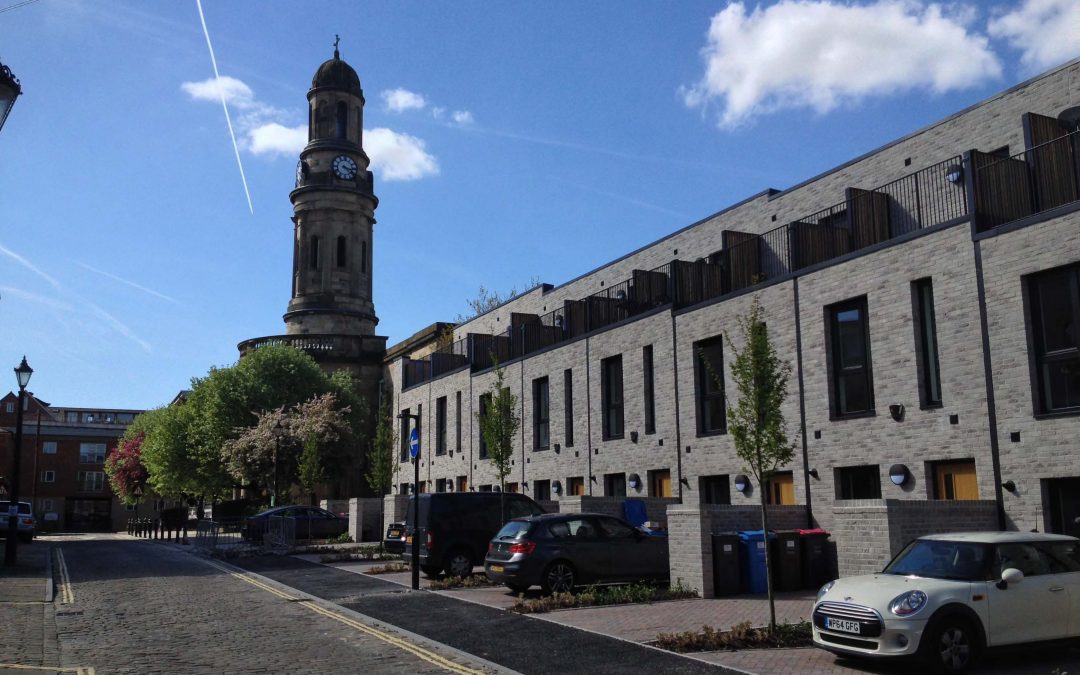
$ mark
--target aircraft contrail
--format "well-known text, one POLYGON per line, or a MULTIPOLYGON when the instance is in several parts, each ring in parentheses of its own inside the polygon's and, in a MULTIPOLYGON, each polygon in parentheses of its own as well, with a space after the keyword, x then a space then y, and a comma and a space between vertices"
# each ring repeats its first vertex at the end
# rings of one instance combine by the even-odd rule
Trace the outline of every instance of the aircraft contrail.
POLYGON ((253 216, 253 207, 241 160, 239 151, 225 98, 224 90, 220 86, 220 77, 216 60, 201 4, 201 0, 196 0, 202 26, 207 43, 212 64, 215 75, 215 80, 219 85, 219 91, 229 131, 237 161, 242 181, 250 212, 253 216))

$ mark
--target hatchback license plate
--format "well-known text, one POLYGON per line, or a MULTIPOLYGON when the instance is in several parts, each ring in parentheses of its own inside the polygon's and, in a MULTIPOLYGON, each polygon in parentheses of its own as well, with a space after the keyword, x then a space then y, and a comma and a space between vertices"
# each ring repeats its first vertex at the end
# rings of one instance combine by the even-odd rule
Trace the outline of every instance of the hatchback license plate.
POLYGON ((388 533, 388 538, 400 538, 403 533, 399 530, 395 529, 391 529, 388 533))
POLYGON ((831 630, 859 634, 860 632, 860 625, 858 621, 826 617, 826 628, 831 630))
POLYGON ((490 567, 491 572, 500 573, 504 572, 504 568, 505 569, 503 565, 498 565, 492 564, 490 567))

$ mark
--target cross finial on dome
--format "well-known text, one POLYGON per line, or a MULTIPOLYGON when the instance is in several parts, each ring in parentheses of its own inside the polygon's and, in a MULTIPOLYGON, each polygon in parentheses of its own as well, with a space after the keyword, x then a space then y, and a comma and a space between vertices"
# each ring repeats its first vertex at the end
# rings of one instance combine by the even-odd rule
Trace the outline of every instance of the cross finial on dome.
POLYGON ((335 33, 334 52, 334 58, 339 59, 340 57, 338 47, 340 40, 340 36, 335 33))

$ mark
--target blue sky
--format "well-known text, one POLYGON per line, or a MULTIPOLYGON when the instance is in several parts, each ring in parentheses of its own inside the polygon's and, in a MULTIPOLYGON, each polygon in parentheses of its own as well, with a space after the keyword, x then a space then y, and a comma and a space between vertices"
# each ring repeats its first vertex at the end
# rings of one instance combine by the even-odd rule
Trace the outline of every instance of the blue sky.
POLYGON ((223 84, 216 85, 196 1, 148 2, 57 0, 0 0, 0 57, 25 87, 0 137, 0 392, 15 388, 12 371, 24 353, 36 371, 30 389, 56 405, 146 408, 163 404, 211 366, 233 364, 239 340, 283 333, 291 264, 290 192, 311 77, 340 33, 342 56, 359 72, 366 96, 365 147, 373 159, 378 198, 374 259, 377 330, 395 343, 435 320, 453 320, 482 286, 502 292, 535 278, 557 285, 770 186, 782 190, 1080 54, 1080 3, 1070 0, 928 4, 913 0, 867 3, 581 2, 261 2, 202 0, 223 84), (250 210, 219 98, 227 95, 254 214, 250 210))

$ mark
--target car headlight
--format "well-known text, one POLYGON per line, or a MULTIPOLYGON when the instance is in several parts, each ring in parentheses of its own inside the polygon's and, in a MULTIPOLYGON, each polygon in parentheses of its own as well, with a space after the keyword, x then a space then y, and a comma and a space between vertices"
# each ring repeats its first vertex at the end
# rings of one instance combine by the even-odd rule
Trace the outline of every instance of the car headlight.
POLYGON ((819 590, 817 594, 817 600, 820 601, 823 596, 834 586, 835 580, 828 582, 822 586, 819 590))
POLYGON ((894 615, 901 616, 909 616, 919 611, 926 605, 927 597, 925 593, 918 590, 905 592, 891 601, 890 606, 890 610, 894 615))

